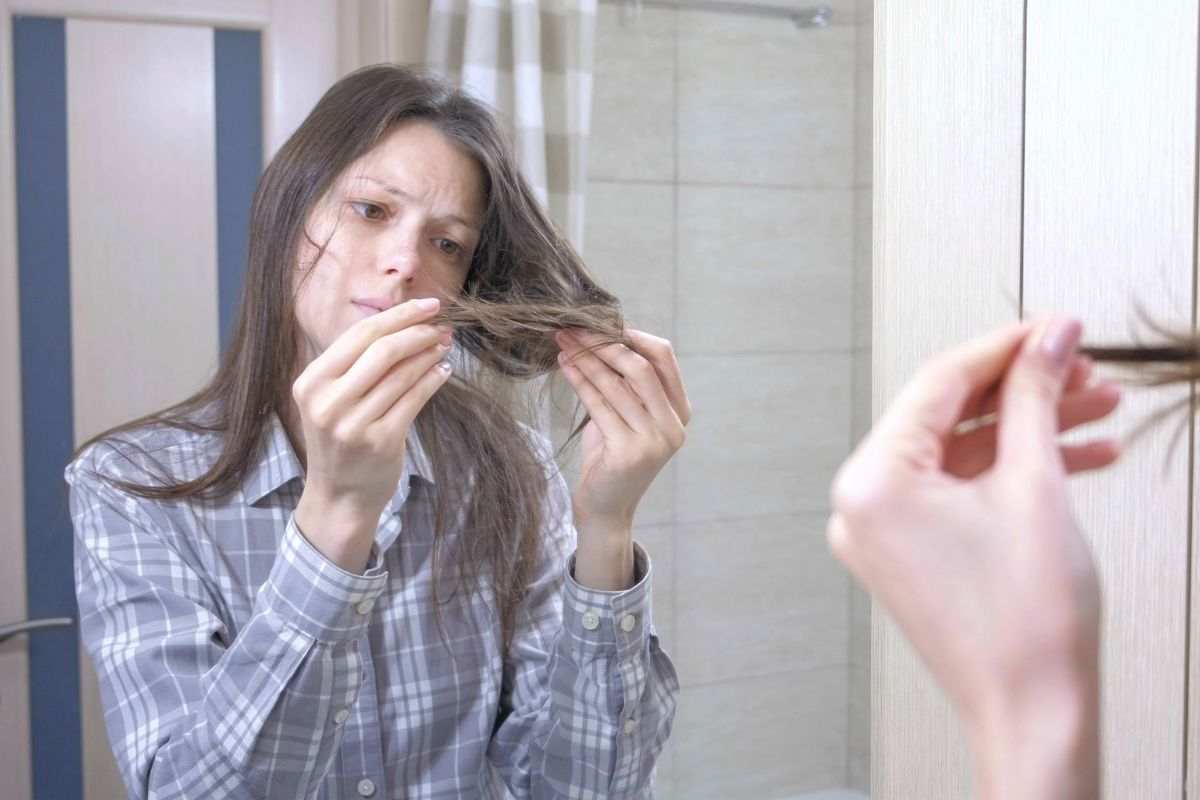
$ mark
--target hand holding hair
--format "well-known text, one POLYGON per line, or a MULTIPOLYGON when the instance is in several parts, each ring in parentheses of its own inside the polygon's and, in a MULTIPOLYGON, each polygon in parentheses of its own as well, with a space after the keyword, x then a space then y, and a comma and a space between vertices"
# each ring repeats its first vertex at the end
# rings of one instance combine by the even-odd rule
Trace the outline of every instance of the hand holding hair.
POLYGON ((1099 792, 1098 692, 1099 586, 1091 555, 1071 515, 1066 488, 1067 473, 1104 467, 1118 458, 1115 443, 1105 439, 1065 448, 1057 440, 1058 430, 1107 415, 1117 403, 1111 387, 1080 388, 1090 367, 1075 354, 1081 325, 1067 320, 1015 324, 941 355, 920 370, 836 475, 828 537, 833 552, 889 612, 954 703, 971 741, 980 798, 1095 798, 1099 792), (962 424, 994 403, 999 421, 989 434, 959 433, 962 424), (1078 402, 1063 404, 1069 386, 1078 402))
POLYGON ((563 352, 558 356, 561 369, 591 418, 583 429, 580 483, 573 493, 573 508, 580 539, 576 561, 576 579, 584 585, 600 589, 624 589, 632 584, 634 568, 631 530, 636 507, 656 475, 684 443, 691 410, 674 351, 668 341, 637 330, 627 330, 628 345, 611 342, 605 336, 579 331, 561 331, 556 339, 563 352))
POLYGON ((295 512, 298 525, 313 545, 345 570, 359 573, 366 566, 380 514, 395 491, 403 469, 407 434, 417 414, 451 375, 441 364, 450 347, 451 331, 430 323, 440 304, 434 298, 410 300, 355 323, 305 368, 293 386, 293 398, 298 409, 304 440, 302 452, 306 462, 305 489, 295 512))

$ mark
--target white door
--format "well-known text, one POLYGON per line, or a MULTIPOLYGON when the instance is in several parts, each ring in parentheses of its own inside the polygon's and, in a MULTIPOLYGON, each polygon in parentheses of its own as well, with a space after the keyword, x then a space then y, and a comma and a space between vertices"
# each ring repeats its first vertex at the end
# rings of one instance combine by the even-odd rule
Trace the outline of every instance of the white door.
POLYGON ((71 557, 71 528, 61 470, 75 445, 103 429, 188 396, 213 372, 240 288, 249 201, 260 168, 337 76, 337 3, 330 0, 0 0, 0 465, 0 728, 0 770, 5 798, 113 798, 125 795, 103 727, 94 674, 77 638, 71 557), (49 619, 47 626, 13 634, 5 625, 49 619))

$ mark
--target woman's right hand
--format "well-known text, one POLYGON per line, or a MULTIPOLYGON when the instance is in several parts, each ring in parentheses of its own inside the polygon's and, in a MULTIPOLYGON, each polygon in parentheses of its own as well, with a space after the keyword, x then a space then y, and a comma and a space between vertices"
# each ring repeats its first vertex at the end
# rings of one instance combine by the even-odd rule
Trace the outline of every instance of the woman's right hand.
POLYGON ((1019 323, 932 360, 903 391, 838 474, 833 487, 833 509, 828 534, 832 550, 886 608, 956 705, 973 744, 981 798, 1090 798, 1098 796, 1098 656, 1100 609, 1099 586, 1091 555, 1071 513, 1066 483, 1068 473, 1105 467, 1119 456, 1115 443, 1106 439, 1071 446, 1058 443, 1058 430, 1107 415, 1116 406, 1116 392, 1102 385, 1084 391, 1081 401, 1086 413, 1064 413, 1060 402, 1078 364, 1074 356, 1081 329, 1075 321, 1054 320, 1036 327, 1019 323), (990 388, 1001 385, 997 429, 975 468, 961 470, 952 453, 963 444, 954 431, 990 388))
POLYGON ((305 488, 296 512, 296 522, 308 540, 326 556, 348 571, 361 572, 368 560, 380 514, 396 490, 403 469, 407 434, 416 416, 451 373, 443 360, 450 348, 452 332, 447 328, 429 323, 440 307, 437 298, 425 298, 406 302, 355 323, 306 367, 293 385, 292 394, 299 413, 306 455, 305 488))

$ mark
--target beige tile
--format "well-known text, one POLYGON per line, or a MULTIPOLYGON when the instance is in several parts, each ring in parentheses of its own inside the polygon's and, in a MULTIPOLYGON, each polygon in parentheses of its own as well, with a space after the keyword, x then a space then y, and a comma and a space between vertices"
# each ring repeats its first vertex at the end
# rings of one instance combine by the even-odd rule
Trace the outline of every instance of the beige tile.
POLYGON ((675 11, 643 9, 640 15, 629 14, 617 5, 605 4, 599 7, 593 83, 593 108, 589 144, 589 176, 594 178, 672 181, 675 175, 675 95, 675 11))
POLYGON ((853 316, 853 192, 849 190, 803 190, 729 187, 680 186, 679 198, 678 352, 689 354, 838 349, 849 348, 853 316))
POLYGON ((849 664, 858 667, 869 667, 870 659, 871 619, 872 611, 870 595, 865 592, 856 581, 851 578, 849 600, 849 664))
POLYGON ((868 21, 859 25, 856 44, 855 135, 855 182, 859 187, 872 184, 873 116, 874 93, 873 80, 873 25, 868 21))
POLYGON ((675 761, 676 737, 674 733, 666 744, 656 763, 656 768, 654 784, 655 791, 654 796, 656 800, 673 800, 677 798, 683 800, 683 796, 676 792, 675 773, 675 761))
POLYGON ((869 187, 855 190, 853 194, 854 211, 853 216, 853 346, 857 348, 870 348, 872 344, 873 297, 872 230, 872 191, 869 187))
POLYGON ((872 362, 870 349, 855 349, 852 354, 852 387, 850 435, 852 448, 857 445, 870 430, 872 425, 872 362))
POLYGON ((823 512, 828 508, 829 485, 835 470, 849 452, 851 354, 835 353, 682 357, 681 365, 694 411, 688 441, 677 457, 676 520, 690 522, 756 515, 794 514, 808 511, 823 512))
POLYGON ((674 300, 675 289, 674 210, 674 187, 666 184, 640 184, 591 180, 588 184, 584 250, 583 257, 599 282, 620 298, 628 320, 633 326, 667 338, 675 339, 674 300))
POLYGON ((847 188, 854 180, 855 26, 837 26, 825 29, 801 30, 777 20, 696 12, 679 12, 678 156, 680 181, 847 188))
POLYGON ((661 646, 677 664, 677 652, 674 591, 677 558, 675 548, 673 527, 669 525, 655 526, 637 526, 634 530, 634 538, 644 548, 651 559, 653 571, 652 588, 652 613, 655 627, 661 646))
MULTIPOLYGON (((548 394, 544 395, 544 402, 548 404, 551 427, 551 438, 556 448, 557 462, 569 489, 573 492, 579 481, 582 452, 582 436, 578 437, 567 446, 563 447, 575 425, 582 419, 582 409, 576 407, 577 399, 571 387, 556 373, 548 394)), ((635 527, 668 524, 674 520, 674 498, 677 464, 677 458, 667 464, 657 476, 639 503, 634 521, 635 527)))
POLYGON ((783 798, 803 792, 842 786, 845 780, 846 738, 846 669, 842 667, 793 671, 765 678, 747 679, 688 689, 682 691, 676 730, 675 775, 677 796, 689 800, 714 800, 783 798))
POLYGON ((830 555, 824 533, 826 514, 811 514, 794 516, 762 517, 677 527, 676 618, 678 641, 676 664, 681 683, 686 687, 811 667, 844 665, 848 659, 849 581, 846 571, 830 555))
MULTIPOLYGON (((819 0, 812 2, 798 2, 798 0, 731 0, 731 5, 771 6, 795 10, 799 8, 812 8, 818 6, 826 6, 833 12, 830 21, 831 26, 855 24, 863 13, 862 0, 819 0)), ((694 0, 681 0, 681 5, 685 7, 694 0)))
POLYGON ((849 787, 865 793, 869 792, 870 756, 870 667, 860 666, 852 666, 849 671, 848 701, 847 762, 847 783, 849 787))

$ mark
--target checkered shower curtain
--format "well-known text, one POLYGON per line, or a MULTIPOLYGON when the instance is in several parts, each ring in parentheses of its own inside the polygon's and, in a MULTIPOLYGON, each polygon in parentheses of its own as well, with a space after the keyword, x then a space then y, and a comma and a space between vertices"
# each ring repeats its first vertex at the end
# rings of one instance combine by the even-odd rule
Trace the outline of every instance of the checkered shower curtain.
POLYGON ((597 0, 431 0, 426 45, 426 65, 490 105, 507 129, 522 170, 559 229, 582 251, 587 138, 590 126, 597 0))

